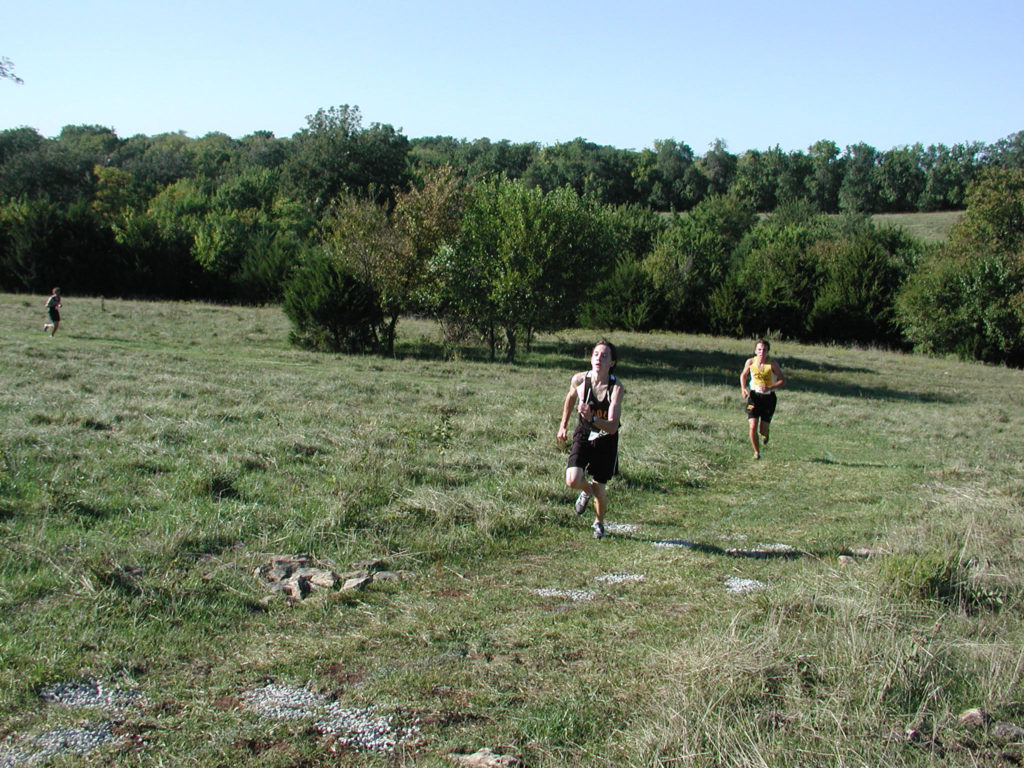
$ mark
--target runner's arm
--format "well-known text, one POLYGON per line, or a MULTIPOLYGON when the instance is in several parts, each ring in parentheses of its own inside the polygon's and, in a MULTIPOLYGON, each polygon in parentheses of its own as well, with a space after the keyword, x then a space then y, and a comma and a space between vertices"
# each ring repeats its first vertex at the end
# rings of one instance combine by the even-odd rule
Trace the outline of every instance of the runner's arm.
POLYGON ((572 377, 569 389, 564 402, 562 416, 556 438, 560 441, 566 440, 567 435, 567 425, 575 402, 577 398, 577 388, 584 374, 577 374, 572 377))
POLYGON ((617 384, 613 389, 611 395, 607 419, 595 418, 592 421, 594 427, 608 434, 613 434, 618 431, 619 426, 621 407, 621 403, 624 392, 624 388, 621 384, 617 384))

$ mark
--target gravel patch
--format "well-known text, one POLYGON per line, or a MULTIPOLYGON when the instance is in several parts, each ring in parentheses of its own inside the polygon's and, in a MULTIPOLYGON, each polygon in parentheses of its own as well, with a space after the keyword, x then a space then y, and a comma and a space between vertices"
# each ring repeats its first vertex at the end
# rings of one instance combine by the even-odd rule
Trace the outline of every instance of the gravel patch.
POLYGON ((734 594, 745 594, 763 589, 767 589, 768 585, 757 580, 737 577, 729 577, 724 582, 728 592, 734 594))
POLYGON ((67 682, 55 683, 40 690, 40 698, 51 703, 69 707, 97 708, 113 712, 142 706, 146 703, 144 695, 139 690, 128 690, 115 687, 107 687, 103 682, 94 680, 85 680, 77 683, 67 682))
POLYGON ((660 548, 693 548, 694 544, 690 541, 678 539, 670 539, 653 542, 653 546, 660 548))
POLYGON ((645 580, 645 576, 641 574, 614 573, 605 574, 595 577, 595 580, 601 582, 608 584, 616 584, 630 582, 639 582, 645 580))
POLYGON ((263 687, 245 692, 239 696, 243 703, 262 717, 279 720, 294 720, 316 717, 315 728, 321 733, 336 736, 336 743, 365 751, 388 752, 418 736, 420 730, 415 726, 400 726, 394 723, 392 715, 382 715, 376 707, 360 708, 346 708, 322 695, 303 687, 274 684, 269 684, 263 687))
POLYGON ((595 592, 587 590, 567 590, 544 588, 539 589, 534 589, 533 592, 539 596, 549 598, 558 598, 567 599, 576 602, 593 600, 596 596, 595 592))
MULTIPOLYGON (((56 728, 34 737, 23 736, 9 737, 8 744, 19 744, 6 748, 0 748, 0 768, 39 764, 58 756, 67 754, 84 755, 104 744, 122 741, 121 737, 114 735, 112 721, 104 720, 75 727, 56 728)), ((78 682, 59 682, 46 686, 39 691, 40 698, 49 703, 63 707, 97 709, 107 713, 115 714, 143 706, 147 703, 144 695, 140 691, 109 686, 100 681, 88 679, 78 682)))
POLYGON ((365 751, 382 752, 391 752, 399 745, 415 739, 420 733, 416 726, 399 727, 393 724, 393 715, 379 715, 376 707, 359 708, 344 708, 335 702, 327 708, 326 717, 318 721, 315 726, 320 733, 338 735, 337 743, 365 751))
POLYGON ((327 705, 328 698, 303 687, 269 684, 264 687, 244 692, 239 697, 243 704, 262 717, 279 720, 295 720, 314 716, 319 709, 327 705))
POLYGON ((12 768, 22 766, 39 764, 58 756, 67 754, 84 755, 104 744, 120 741, 120 737, 114 735, 112 723, 107 720, 98 723, 76 727, 57 728, 46 732, 32 739, 22 748, 16 749, 0 754, 0 768, 12 768))
POLYGON ((633 534, 639 532, 640 528, 638 524, 625 523, 605 522, 605 528, 606 532, 620 534, 633 534))

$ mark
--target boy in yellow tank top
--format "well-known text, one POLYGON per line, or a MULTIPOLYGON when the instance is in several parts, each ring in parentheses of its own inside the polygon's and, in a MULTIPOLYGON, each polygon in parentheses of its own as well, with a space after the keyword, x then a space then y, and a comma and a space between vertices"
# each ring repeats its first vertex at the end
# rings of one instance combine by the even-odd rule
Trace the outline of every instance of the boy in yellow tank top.
POLYGON ((754 458, 759 460, 761 448, 759 434, 765 446, 768 444, 770 423, 775 410, 777 401, 775 390, 784 385, 784 379, 778 364, 768 358, 769 343, 763 339, 758 339, 755 344, 755 356, 747 360, 740 376, 741 391, 749 424, 749 438, 754 451, 754 458))

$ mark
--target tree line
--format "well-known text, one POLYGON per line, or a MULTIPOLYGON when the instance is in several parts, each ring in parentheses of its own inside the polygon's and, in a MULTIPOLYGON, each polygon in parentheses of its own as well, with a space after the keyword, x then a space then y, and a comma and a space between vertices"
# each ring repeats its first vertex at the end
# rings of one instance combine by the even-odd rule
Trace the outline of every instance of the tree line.
POLYGON ((988 145, 904 146, 884 151, 821 140, 804 152, 748 150, 736 156, 719 140, 699 157, 686 144, 667 139, 639 152, 575 141, 548 146, 438 137, 410 139, 388 124, 364 125, 358 107, 321 109, 290 139, 259 131, 238 140, 216 132, 195 140, 178 133, 122 138, 102 126, 67 126, 52 140, 27 127, 0 131, 0 290, 42 292, 57 284, 82 294, 282 303, 293 321, 295 342, 323 349, 393 351, 398 320, 411 312, 438 317, 451 343, 478 342, 512 360, 538 333, 574 325, 642 330, 657 328, 744 335, 770 332, 799 339, 882 344, 1022 364, 1020 252, 1014 206, 1024 163, 1024 131, 988 145), (965 209, 964 219, 945 246, 928 246, 898 231, 871 226, 868 213, 965 209))

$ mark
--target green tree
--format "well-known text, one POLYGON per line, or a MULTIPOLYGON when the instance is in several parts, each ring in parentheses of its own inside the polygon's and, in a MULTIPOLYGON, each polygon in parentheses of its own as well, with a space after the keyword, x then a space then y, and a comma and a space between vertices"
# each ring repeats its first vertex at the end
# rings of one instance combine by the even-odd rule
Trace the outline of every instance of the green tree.
POLYGON ((820 278, 808 324, 809 338, 822 341, 853 342, 872 344, 899 345, 901 338, 895 316, 895 298, 907 275, 907 267, 915 261, 920 244, 916 244, 899 230, 878 230, 866 223, 858 231, 846 236, 820 239, 810 246, 810 254, 817 259, 820 267, 820 278))
POLYGON ((707 332, 710 328, 710 299, 713 289, 725 279, 732 265, 733 252, 755 221, 754 206, 750 201, 731 195, 708 198, 696 206, 688 215, 676 219, 659 234, 643 264, 661 304, 662 316, 658 319, 661 327, 694 332, 707 332))
POLYGON ((310 251, 289 279, 284 291, 283 310, 294 326, 290 337, 293 344, 323 351, 361 353, 375 351, 379 345, 377 331, 382 321, 379 298, 371 287, 341 265, 332 257, 320 251, 310 251))
POLYGON ((378 302, 377 315, 383 319, 389 317, 389 322, 374 333, 379 338, 383 331, 382 345, 385 351, 393 352, 395 328, 404 306, 398 287, 390 280, 397 270, 396 263, 403 261, 405 245, 393 227, 385 207, 370 200, 348 194, 338 197, 321 221, 321 240, 323 252, 340 273, 350 273, 372 290, 378 302))
POLYGON ((521 340, 529 344, 533 332, 562 328, 578 322, 578 298, 607 275, 614 263, 609 253, 610 229, 601 208, 566 186, 548 193, 505 178, 477 184, 467 201, 460 238, 455 247, 440 249, 431 264, 437 287, 434 306, 450 320, 473 327, 486 339, 493 359, 499 330, 504 335, 505 360, 514 361, 521 340))
POLYGON ((839 209, 839 197, 846 160, 840 157, 839 147, 833 142, 828 140, 820 140, 810 147, 808 153, 810 168, 807 183, 810 199, 822 213, 837 213, 839 209))
POLYGON ((911 146, 897 147, 882 153, 877 169, 878 185, 878 210, 890 212, 911 212, 916 210, 927 180, 923 164, 924 148, 919 144, 911 146))
POLYGON ((989 169, 969 188, 965 213, 945 244, 919 265, 897 297, 897 317, 907 337, 921 351, 956 354, 968 358, 1024 366, 1024 170, 989 169))
POLYGON ((364 129, 358 107, 343 106, 322 109, 307 117, 307 126, 292 138, 293 148, 284 166, 286 178, 299 198, 304 201, 318 214, 328 209, 333 201, 347 193, 359 194, 390 203, 394 191, 405 186, 409 143, 407 138, 388 125, 374 124, 364 129))
POLYGON ((879 159, 878 151, 869 145, 862 143, 847 147, 843 157, 844 175, 839 191, 839 208, 843 211, 859 213, 873 213, 879 209, 879 196, 877 168, 879 159))
POLYGON ((721 139, 716 139, 709 148, 708 152, 696 162, 707 183, 706 194, 712 196, 726 194, 733 183, 735 177, 737 162, 737 157, 728 151, 726 142, 721 139))
POLYGON ((546 193, 565 186, 571 187, 579 196, 587 195, 601 203, 615 205, 635 202, 637 197, 634 181, 636 159, 631 153, 576 138, 570 142, 555 144, 539 151, 523 176, 524 183, 531 187, 538 187, 546 193))

